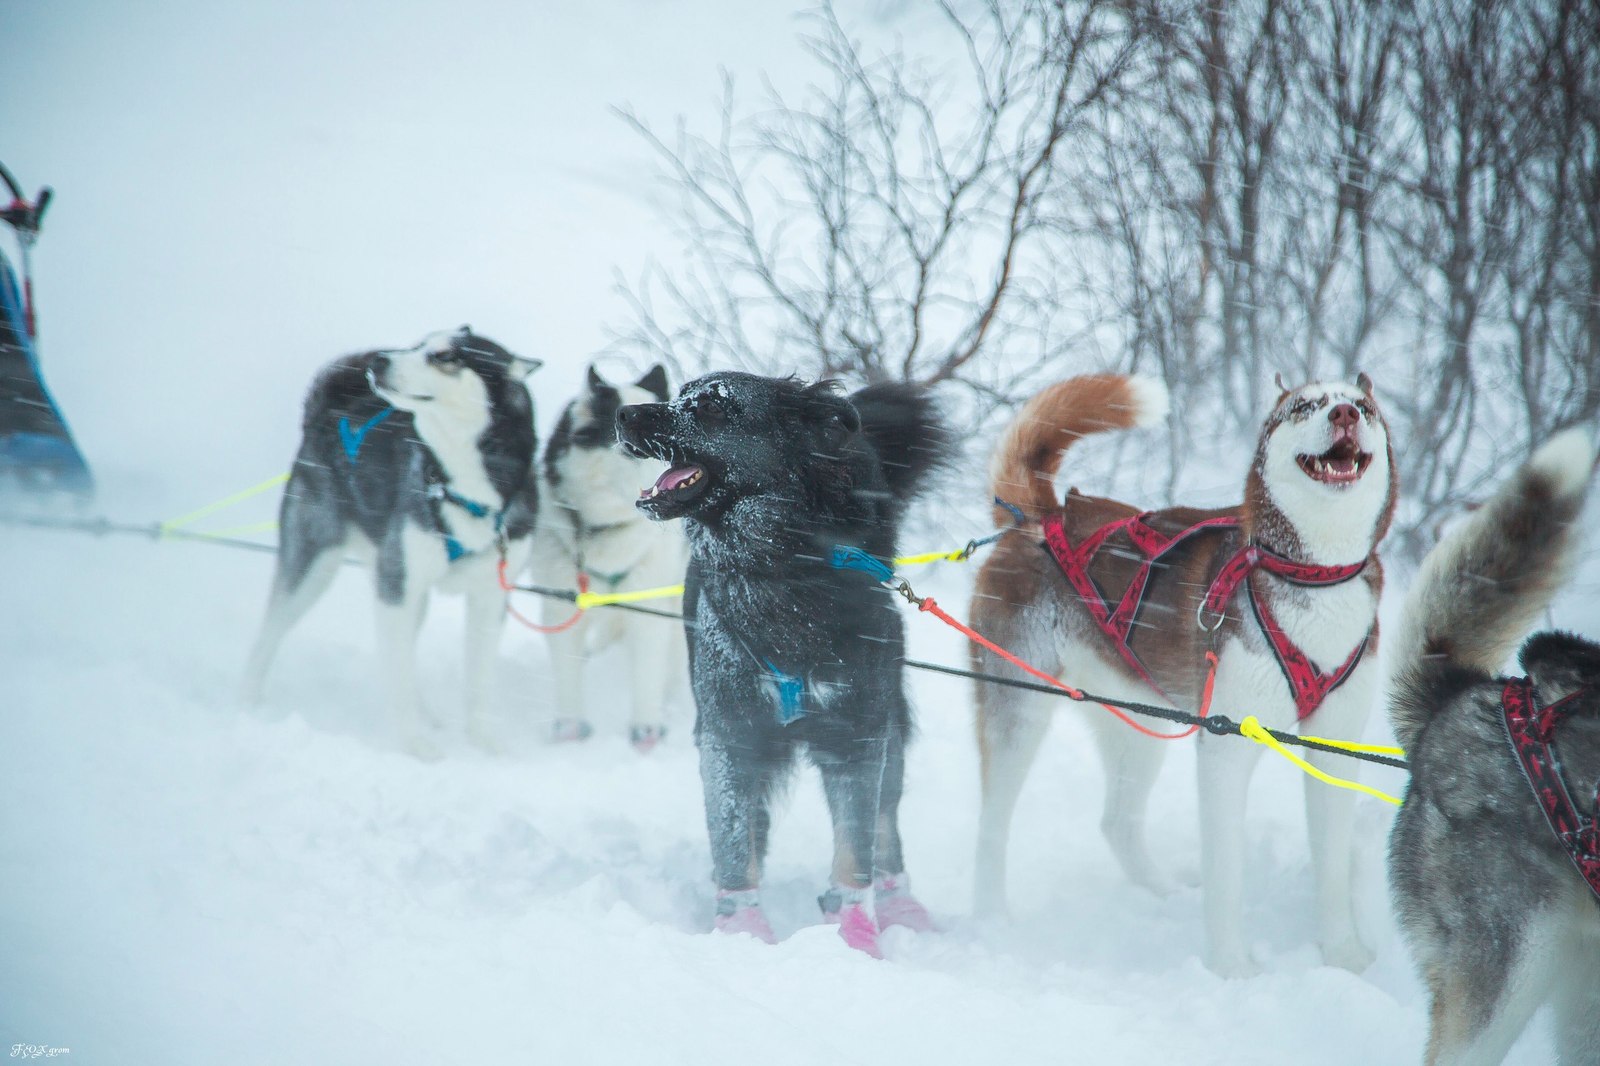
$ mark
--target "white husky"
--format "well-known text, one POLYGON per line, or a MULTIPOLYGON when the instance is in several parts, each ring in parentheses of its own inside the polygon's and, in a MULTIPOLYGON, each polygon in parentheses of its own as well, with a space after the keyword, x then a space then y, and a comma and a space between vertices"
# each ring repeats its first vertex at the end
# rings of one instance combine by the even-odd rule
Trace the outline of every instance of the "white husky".
MULTIPOLYGON (((642 488, 653 483, 663 464, 633 457, 616 447, 616 413, 622 405, 664 401, 669 393, 665 372, 659 364, 631 385, 612 385, 590 367, 584 392, 567 405, 546 446, 542 464, 543 502, 529 571, 537 584, 571 589, 581 577, 593 593, 623 592, 681 585, 687 564, 687 546, 679 523, 654 523, 634 506, 642 488)), ((558 712, 550 733, 556 741, 584 740, 591 734, 590 699, 582 679, 588 654, 617 643, 624 645, 630 672, 631 717, 630 740, 640 751, 649 751, 664 737, 666 700, 687 690, 687 654, 680 622, 620 608, 598 608, 587 611, 572 626, 548 634, 558 712)), ((546 626, 558 626, 573 614, 569 603, 547 598, 541 613, 546 626)), ((679 596, 638 603, 639 608, 676 614, 682 610, 679 596)))

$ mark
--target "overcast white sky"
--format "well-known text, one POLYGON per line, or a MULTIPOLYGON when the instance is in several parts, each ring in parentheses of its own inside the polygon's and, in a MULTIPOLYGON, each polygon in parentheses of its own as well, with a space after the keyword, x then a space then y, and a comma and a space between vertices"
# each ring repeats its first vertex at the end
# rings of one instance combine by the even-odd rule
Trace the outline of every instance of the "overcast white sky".
MULTIPOLYGON (((299 399, 316 365, 346 350, 409 342, 430 330, 463 322, 548 364, 534 379, 542 433, 622 314, 612 290, 615 269, 634 277, 650 255, 671 259, 678 245, 649 199, 659 192, 649 154, 609 109, 629 103, 662 129, 684 113, 701 130, 714 122, 720 68, 727 68, 754 99, 763 72, 794 89, 812 74, 789 3, 668 3, 637 0, 601 5, 469 1, 464 3, 165 0, 161 3, 0 0, 0 158, 31 191, 46 182, 58 190, 35 259, 45 373, 113 504, 204 500, 285 467, 296 443, 299 399)), ((932 20, 882 0, 840 5, 846 24, 884 40, 932 20)))

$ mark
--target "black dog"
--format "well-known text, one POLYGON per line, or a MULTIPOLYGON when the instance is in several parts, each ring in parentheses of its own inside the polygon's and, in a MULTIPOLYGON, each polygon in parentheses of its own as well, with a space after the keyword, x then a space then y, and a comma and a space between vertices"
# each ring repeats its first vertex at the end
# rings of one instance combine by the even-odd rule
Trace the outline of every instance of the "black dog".
POLYGON ((627 406, 618 411, 619 437, 627 450, 672 464, 637 504, 655 520, 683 518, 691 549, 684 600, 700 759, 718 898, 717 928, 775 939, 756 898, 770 823, 769 798, 802 743, 821 772, 835 832, 833 888, 819 900, 848 943, 877 955, 877 923, 931 928, 927 913, 907 892, 897 819, 911 715, 902 685, 903 623, 891 593, 862 572, 830 565, 834 546, 849 546, 888 560, 907 504, 952 449, 951 439, 924 391, 901 383, 871 386, 846 399, 831 381, 813 384, 722 371, 688 383, 673 402, 627 406))

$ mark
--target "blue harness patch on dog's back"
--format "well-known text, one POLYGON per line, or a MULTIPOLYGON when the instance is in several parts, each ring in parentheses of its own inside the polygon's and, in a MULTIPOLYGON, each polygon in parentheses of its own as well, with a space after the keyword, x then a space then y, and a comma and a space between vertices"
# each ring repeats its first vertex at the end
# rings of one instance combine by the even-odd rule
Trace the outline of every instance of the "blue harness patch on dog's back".
POLYGON ((394 413, 396 409, 392 407, 386 407, 358 427, 352 428, 349 416, 343 416, 339 419, 338 430, 344 450, 351 462, 355 462, 367 436, 371 431, 394 413))

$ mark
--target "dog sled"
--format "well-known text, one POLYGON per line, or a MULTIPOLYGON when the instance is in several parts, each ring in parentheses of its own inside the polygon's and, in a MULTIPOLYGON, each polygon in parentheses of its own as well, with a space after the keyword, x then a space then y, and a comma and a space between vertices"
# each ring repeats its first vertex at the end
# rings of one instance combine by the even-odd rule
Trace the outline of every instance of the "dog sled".
POLYGON ((93 494, 93 480, 62 413, 45 386, 37 354, 37 328, 31 282, 30 253, 53 192, 46 186, 30 203, 11 173, 0 165, 0 177, 12 199, 0 212, 0 219, 13 230, 20 255, 21 279, 0 247, 0 502, 15 491, 36 495, 62 493, 84 501, 93 494))

